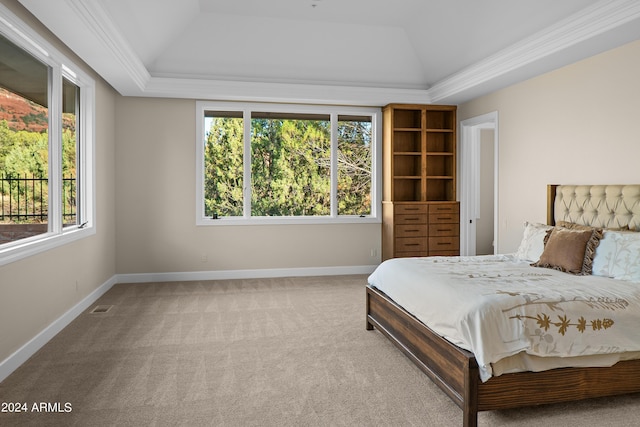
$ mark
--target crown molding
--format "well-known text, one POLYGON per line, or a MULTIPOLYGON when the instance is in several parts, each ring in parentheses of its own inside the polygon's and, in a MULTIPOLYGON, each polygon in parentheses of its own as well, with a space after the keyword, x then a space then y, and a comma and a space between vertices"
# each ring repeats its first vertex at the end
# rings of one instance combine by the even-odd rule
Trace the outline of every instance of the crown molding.
POLYGON ((127 75, 135 85, 138 88, 143 92, 151 77, 150 74, 141 60, 113 22, 112 18, 106 11, 98 0, 66 0, 67 4, 93 34, 96 38, 108 51, 118 63, 122 65, 127 75))
POLYGON ((144 91, 144 96, 157 97, 200 99, 213 99, 223 101, 263 102, 336 104, 341 105, 361 105, 378 106, 385 105, 391 102, 416 103, 431 103, 426 90, 327 85, 276 83, 198 79, 168 78, 151 77, 144 91))
POLYGON ((443 99, 455 96, 463 92, 554 54, 640 18, 640 3, 636 0, 603 0, 537 33, 442 80, 429 88, 428 93, 432 102, 437 102, 443 99))

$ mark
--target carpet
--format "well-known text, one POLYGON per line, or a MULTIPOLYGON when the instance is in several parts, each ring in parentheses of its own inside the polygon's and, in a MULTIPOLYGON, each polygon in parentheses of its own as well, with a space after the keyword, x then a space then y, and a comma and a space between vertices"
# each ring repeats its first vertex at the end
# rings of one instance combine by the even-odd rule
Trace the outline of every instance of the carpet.
MULTIPOLYGON (((0 426, 436 426, 461 426, 463 412, 378 331, 365 331, 365 275, 353 276, 305 277, 116 285, 0 384, 0 401, 6 410, 24 404, 25 412, 0 412, 0 426)), ((640 426, 640 394, 504 411, 480 412, 479 426, 640 426)))

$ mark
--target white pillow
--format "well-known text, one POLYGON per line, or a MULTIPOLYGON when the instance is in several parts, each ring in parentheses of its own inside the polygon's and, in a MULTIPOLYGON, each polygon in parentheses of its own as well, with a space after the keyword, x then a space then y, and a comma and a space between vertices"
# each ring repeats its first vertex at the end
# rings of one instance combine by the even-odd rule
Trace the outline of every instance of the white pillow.
POLYGON ((602 238, 595 252, 592 269, 592 275, 611 277, 618 279, 633 281, 640 281, 640 232, 611 231, 605 230, 602 238))
POLYGON ((535 262, 539 260, 540 256, 544 250, 544 239, 547 231, 554 227, 546 224, 525 222, 524 225, 524 231, 522 240, 518 249, 515 255, 519 260, 535 262))

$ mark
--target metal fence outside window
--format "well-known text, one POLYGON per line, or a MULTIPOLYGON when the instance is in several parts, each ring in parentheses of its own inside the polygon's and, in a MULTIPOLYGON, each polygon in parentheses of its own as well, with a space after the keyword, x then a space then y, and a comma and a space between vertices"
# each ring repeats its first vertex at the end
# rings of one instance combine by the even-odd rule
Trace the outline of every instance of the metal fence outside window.
MULTIPOLYGON (((41 223, 48 221, 48 177, 30 176, 25 175, 17 176, 2 174, 0 178, 0 223, 41 223)), ((75 223, 76 217, 76 177, 63 177, 63 193, 62 214, 64 224, 75 223)))

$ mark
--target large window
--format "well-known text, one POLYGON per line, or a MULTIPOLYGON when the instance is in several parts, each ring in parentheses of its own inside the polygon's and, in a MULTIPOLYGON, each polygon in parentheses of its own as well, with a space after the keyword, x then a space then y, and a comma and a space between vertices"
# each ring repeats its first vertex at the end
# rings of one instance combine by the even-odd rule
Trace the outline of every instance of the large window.
POLYGON ((0 265, 64 243, 94 232, 93 215, 93 143, 92 126, 94 95, 94 82, 34 32, 4 8, 0 7, 0 125, 0 265))
POLYGON ((272 104, 243 104, 198 102, 198 175, 197 224, 262 223, 359 222, 378 221, 377 175, 375 169, 380 110, 370 108, 280 105, 272 104))

